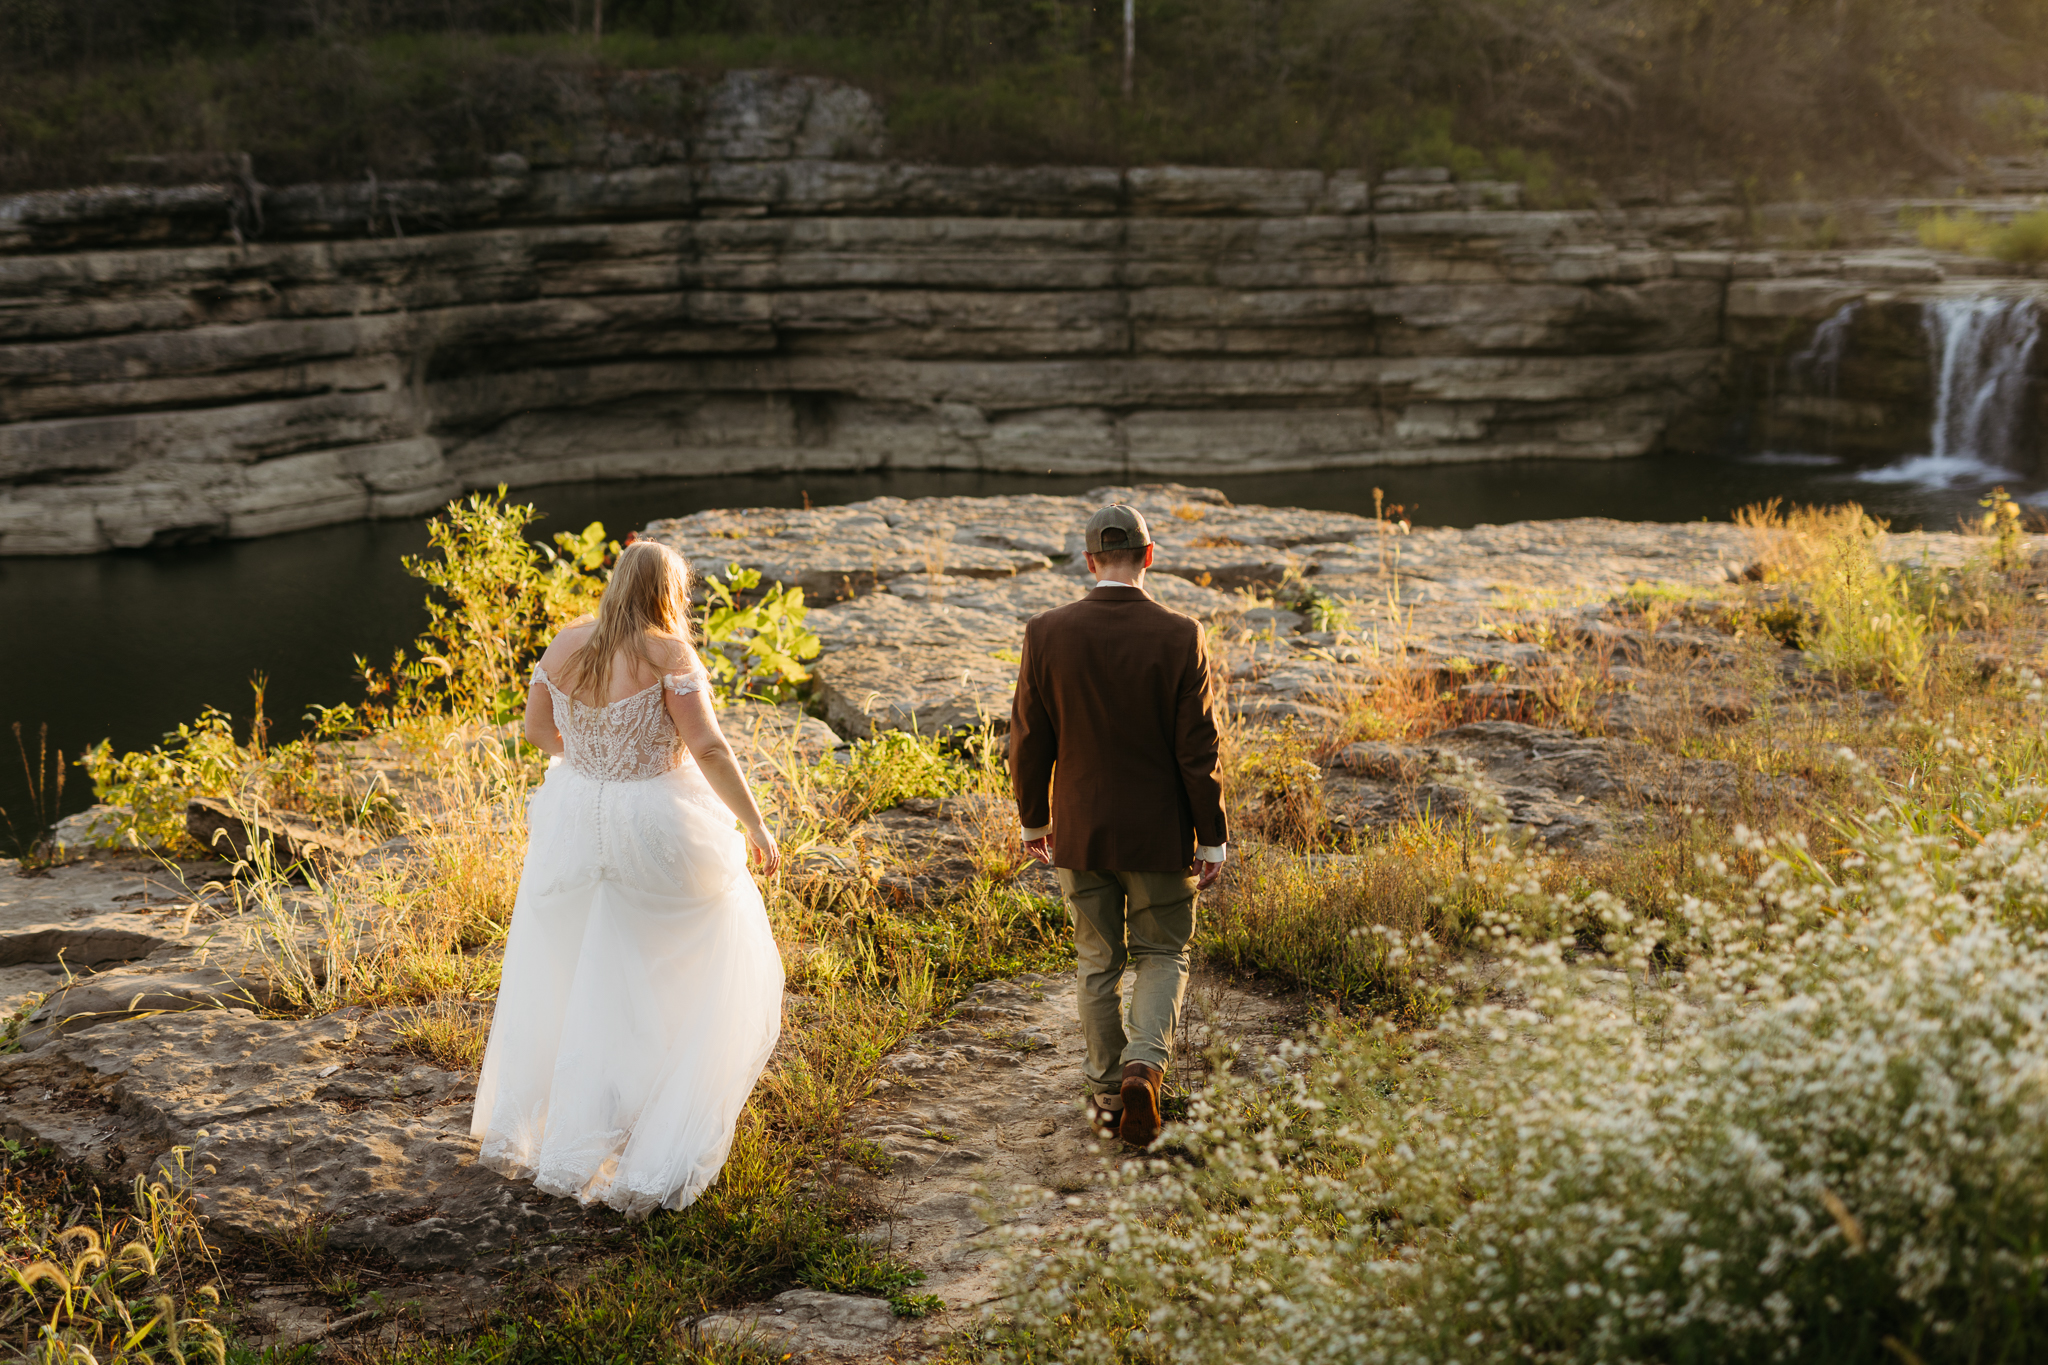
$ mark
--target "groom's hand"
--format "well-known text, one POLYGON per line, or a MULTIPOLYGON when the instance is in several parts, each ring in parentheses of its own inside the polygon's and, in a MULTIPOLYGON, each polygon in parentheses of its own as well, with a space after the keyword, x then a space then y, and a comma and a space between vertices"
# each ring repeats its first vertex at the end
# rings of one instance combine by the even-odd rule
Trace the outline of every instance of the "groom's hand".
POLYGON ((1197 858, 1192 868, 1196 873, 1198 890, 1208 890, 1219 880, 1224 865, 1221 860, 1213 861, 1197 858))
POLYGON ((1026 854, 1050 866, 1054 864, 1051 835, 1037 839, 1024 841, 1023 847, 1026 854))

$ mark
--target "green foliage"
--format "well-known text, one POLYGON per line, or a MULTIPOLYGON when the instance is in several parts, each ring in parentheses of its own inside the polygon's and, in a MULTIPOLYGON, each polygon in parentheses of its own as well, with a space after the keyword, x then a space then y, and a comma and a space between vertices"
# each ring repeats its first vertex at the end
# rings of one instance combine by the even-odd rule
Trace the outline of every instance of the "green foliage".
POLYGON ((803 589, 778 583, 751 603, 740 596, 759 587, 761 572, 729 564, 723 581, 706 576, 705 587, 713 600, 703 624, 706 643, 705 662, 715 682, 734 698, 750 697, 777 703, 793 699, 810 677, 802 664, 819 656, 821 640, 802 625, 807 612, 803 589))
POLYGON ((829 795, 836 819, 850 826, 872 812, 892 807, 914 797, 943 798, 964 790, 974 773, 957 748, 950 748, 933 738, 905 731, 885 730, 853 743, 845 756, 826 755, 809 773, 818 790, 829 795))
POLYGON ((595 609, 619 545, 605 539, 602 523, 593 523, 580 533, 557 533, 553 547, 532 544, 524 531, 540 515, 532 505, 507 503, 503 485, 492 494, 478 493, 452 504, 428 524, 430 544, 439 556, 405 557, 405 571, 427 583, 429 624, 410 652, 397 651, 387 672, 357 660, 376 711, 394 717, 439 712, 502 723, 522 712, 532 665, 559 629, 595 609))
POLYGON ((130 811, 119 838, 137 847, 186 848, 185 813, 187 802, 198 797, 229 798, 253 808, 283 808, 354 824, 381 825, 394 815, 389 799, 375 793, 354 801, 327 779, 333 760, 323 747, 360 730, 361 718, 349 705, 312 708, 305 718, 312 724, 308 734, 278 746, 269 743, 261 675, 252 682, 253 706, 246 742, 238 740, 232 715, 209 705, 195 721, 181 723, 150 750, 116 754, 106 739, 86 751, 78 761, 92 780, 97 801, 130 811))
POLYGON ((562 30, 563 10, 482 0, 412 8, 339 0, 282 21, 274 7, 0 1, 0 191, 142 179, 235 179, 244 151, 263 182, 477 175, 502 150, 557 157, 587 134, 593 93, 616 130, 668 136, 696 91, 629 87, 619 73, 667 68, 702 74, 764 66, 847 79, 880 93, 901 155, 960 164, 1229 164, 1367 168, 1426 163, 1522 181, 1539 208, 1585 198, 1578 174, 1752 177, 1877 184, 1899 170, 2039 145, 2040 96, 2048 80, 2048 15, 2013 0, 1972 0, 1948 23, 1918 0, 1871 0, 1852 8, 1720 0, 1538 7, 1516 0, 1435 5, 1399 0, 1178 0, 1137 6, 1136 90, 1124 96, 1118 15, 1095 6, 939 4, 914 7, 787 0, 772 6, 679 7, 668 0, 609 0, 604 41, 562 30))
POLYGON ((2048 260, 2048 210, 2036 210, 2015 216, 2012 221, 1992 235, 1988 248, 1991 255, 2002 261, 2018 263, 2034 263, 2048 260))
POLYGON ((1422 112, 1420 123, 1399 153, 1400 164, 1407 166, 1439 166, 1449 168, 1457 179, 1493 179, 1494 171, 1487 154, 1478 148, 1459 142, 1452 131, 1456 116, 1452 109, 1439 107, 1422 112))
POLYGON ((1881 558, 1884 524, 1866 516, 1830 536, 1808 585, 1813 630, 1805 648, 1824 664, 1853 680, 1878 684, 1894 690, 1917 690, 1924 681, 1930 658, 1929 625, 1906 570, 1881 558))
POLYGON ((124 835, 141 847, 173 847, 185 842, 185 808, 192 797, 224 795, 237 788, 246 760, 229 715, 209 705, 195 722, 181 723, 150 750, 114 755, 110 741, 102 740, 81 757, 80 764, 92 779, 97 800, 133 812, 124 835))
POLYGON ((1953 214, 1939 207, 1923 214, 1902 210, 1901 219, 1904 225, 1912 228, 1922 245, 1932 250, 1977 255, 1989 251, 1997 229, 1989 220, 1973 210, 1959 210, 1953 214))
POLYGON ((1342 633, 1350 631, 1353 625, 1349 607, 1344 600, 1324 592, 1305 579, 1292 578, 1279 589, 1277 599, 1288 608, 1304 615, 1311 631, 1342 633))

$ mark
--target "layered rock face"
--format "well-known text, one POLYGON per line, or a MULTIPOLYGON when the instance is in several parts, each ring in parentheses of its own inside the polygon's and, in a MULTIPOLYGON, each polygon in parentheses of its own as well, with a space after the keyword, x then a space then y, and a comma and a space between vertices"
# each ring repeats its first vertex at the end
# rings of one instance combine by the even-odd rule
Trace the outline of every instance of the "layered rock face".
POLYGON ((650 76, 579 145, 502 154, 486 179, 264 188, 248 173, 218 185, 35 194, 0 203, 0 553, 70 553, 423 512, 463 487, 628 476, 893 467, 1176 476, 1521 456, 1616 457, 1648 452, 1721 391, 1720 315, 1731 253, 1685 249, 1731 236, 1734 210, 1706 206, 1563 213, 1517 211, 1518 186, 1412 176, 1373 186, 1354 173, 1163 168, 946 169, 881 161, 880 121, 868 97, 838 85, 741 73, 703 91, 650 76))

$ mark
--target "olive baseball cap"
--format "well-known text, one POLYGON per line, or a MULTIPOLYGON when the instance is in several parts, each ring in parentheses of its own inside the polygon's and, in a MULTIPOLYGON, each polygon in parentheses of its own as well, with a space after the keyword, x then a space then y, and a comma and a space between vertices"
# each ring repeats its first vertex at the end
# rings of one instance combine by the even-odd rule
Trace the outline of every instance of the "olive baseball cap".
POLYGON ((1096 553, 1146 547, 1152 543, 1147 523, 1141 513, 1129 506, 1118 504, 1099 509, 1086 524, 1085 541, 1087 552, 1096 553))

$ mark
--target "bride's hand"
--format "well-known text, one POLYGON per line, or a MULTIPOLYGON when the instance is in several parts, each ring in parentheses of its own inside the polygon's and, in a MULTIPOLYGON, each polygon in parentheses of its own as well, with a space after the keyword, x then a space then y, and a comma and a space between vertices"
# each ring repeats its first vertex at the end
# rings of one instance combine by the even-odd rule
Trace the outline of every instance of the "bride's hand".
POLYGON ((764 877, 774 875, 780 864, 779 848, 773 836, 764 825, 746 831, 746 836, 749 848, 749 863, 764 877))

